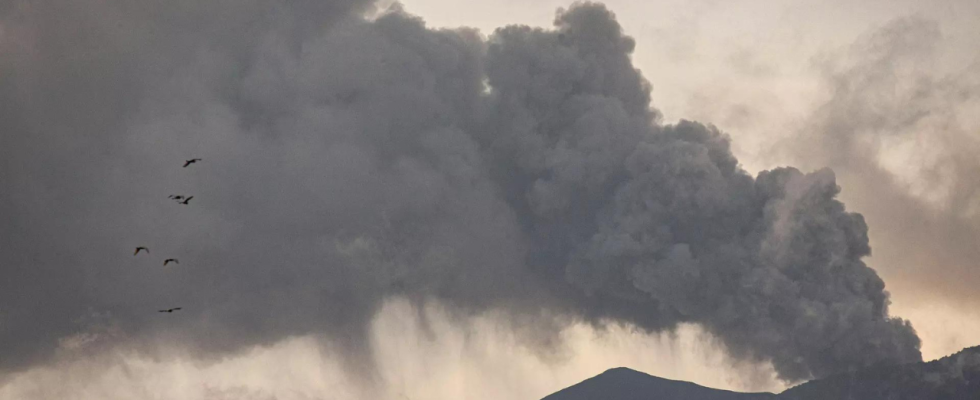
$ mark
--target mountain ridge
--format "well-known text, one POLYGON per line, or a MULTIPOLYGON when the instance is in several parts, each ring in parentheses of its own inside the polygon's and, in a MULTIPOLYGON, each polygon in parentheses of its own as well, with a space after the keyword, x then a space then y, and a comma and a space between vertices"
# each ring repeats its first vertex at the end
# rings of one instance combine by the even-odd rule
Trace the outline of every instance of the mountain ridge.
POLYGON ((777 394, 765 392, 746 393, 705 387, 691 382, 674 380, 658 377, 623 367, 611 368, 595 376, 547 396, 541 400, 852 400, 980 400, 980 346, 975 346, 933 361, 893 365, 877 365, 854 371, 841 373, 803 383, 777 394))
POLYGON ((546 397, 541 400, 578 400, 595 399, 638 400, 657 399, 661 398, 675 400, 741 400, 774 399, 776 395, 771 393, 743 393, 705 387, 691 382, 674 380, 658 377, 623 367, 609 369, 574 386, 564 389, 546 397), (623 388, 621 392, 616 391, 623 388))

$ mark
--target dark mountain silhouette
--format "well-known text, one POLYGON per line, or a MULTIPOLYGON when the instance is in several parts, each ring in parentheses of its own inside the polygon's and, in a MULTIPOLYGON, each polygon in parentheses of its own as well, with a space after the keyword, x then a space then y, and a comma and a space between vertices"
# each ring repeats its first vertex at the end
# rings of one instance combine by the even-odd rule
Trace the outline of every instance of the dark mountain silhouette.
POLYGON ((548 396, 542 400, 704 400, 756 400, 777 399, 776 395, 769 393, 741 393, 704 387, 690 382, 670 380, 653 376, 626 368, 615 368, 606 371, 599 375, 548 396))
POLYGON ((766 393, 741 393, 704 387, 688 382, 664 379, 625 368, 610 369, 599 375, 548 396, 541 400, 980 400, 980 345, 935 361, 895 365, 880 365, 804 383, 778 394, 766 393))
POLYGON ((980 345, 931 362, 871 367, 854 372, 838 374, 822 379, 805 383, 787 390, 779 395, 780 400, 854 399, 859 400, 980 400, 980 345))

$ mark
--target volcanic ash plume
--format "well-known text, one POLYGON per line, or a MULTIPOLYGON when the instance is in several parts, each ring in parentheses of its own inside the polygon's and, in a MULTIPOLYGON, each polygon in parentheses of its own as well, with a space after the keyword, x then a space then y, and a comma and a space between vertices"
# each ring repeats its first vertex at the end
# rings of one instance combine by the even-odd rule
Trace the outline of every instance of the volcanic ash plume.
POLYGON ((884 283, 861 259, 870 253, 865 220, 834 199, 840 190, 830 169, 808 174, 787 167, 749 176, 731 154, 728 137, 712 126, 687 121, 665 126, 650 105, 650 85, 630 63, 634 44, 603 5, 584 3, 559 12, 551 30, 512 26, 497 30, 487 40, 472 30, 433 30, 397 7, 372 20, 339 11, 363 9, 361 4, 255 2, 228 2, 221 13, 192 1, 168 1, 168 13, 142 13, 120 1, 86 2, 95 10, 60 26, 49 21, 73 6, 14 7, 4 10, 6 61, 0 95, 18 106, 16 118, 2 118, 0 204, 5 209, 0 251, 9 264, 0 269, 0 365, 11 368, 38 363, 58 350, 58 339, 89 331, 85 344, 109 337, 139 346, 152 338, 177 338, 206 357, 303 334, 318 334, 360 359, 371 357, 365 333, 384 300, 393 296, 443 304, 463 316, 493 312, 532 323, 521 331, 545 339, 569 323, 626 324, 650 331, 669 330, 686 321, 704 326, 741 359, 772 362, 782 380, 795 381, 876 363, 919 361, 919 340, 907 321, 890 317, 884 283), (180 266, 163 268, 133 265, 132 240, 180 257, 180 266), (195 194, 191 205, 172 207, 157 198, 176 186, 195 194), (148 311, 176 303, 184 309, 165 320, 148 311), (179 164, 193 156, 205 160, 182 172, 179 164), (53 58, 72 60, 74 65, 48 63, 53 58))

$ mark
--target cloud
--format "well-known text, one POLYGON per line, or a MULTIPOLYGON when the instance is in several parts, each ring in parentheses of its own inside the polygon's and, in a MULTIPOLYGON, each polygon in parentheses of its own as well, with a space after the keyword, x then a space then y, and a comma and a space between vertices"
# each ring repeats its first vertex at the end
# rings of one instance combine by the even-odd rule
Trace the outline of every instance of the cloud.
POLYGON ((626 326, 609 326, 601 333, 579 324, 562 332, 563 347, 575 350, 556 358, 544 358, 525 345, 520 337, 490 314, 468 319, 466 326, 435 302, 418 311, 405 299, 388 300, 371 325, 370 342, 379 362, 376 381, 365 384, 346 373, 342 354, 323 348, 314 335, 286 338, 272 345, 256 347, 235 355, 205 362, 171 345, 157 344, 169 351, 170 357, 153 357, 140 350, 116 348, 86 357, 64 359, 9 376, 9 382, 0 387, 0 398, 31 400, 61 399, 72 400, 107 400, 151 397, 163 399, 210 400, 240 399, 259 400, 454 399, 540 398, 613 367, 625 366, 673 379, 695 376, 702 385, 738 390, 781 390, 786 387, 773 381, 772 367, 742 365, 720 353, 709 334, 688 323, 676 331, 649 335, 626 326), (758 387, 744 381, 748 370, 757 373, 763 380, 758 387), (415 311, 426 317, 425 327, 415 311))
POLYGON ((844 197, 867 217, 875 250, 872 261, 895 289, 919 299, 930 298, 968 309, 980 301, 973 289, 980 281, 980 275, 974 267, 979 254, 974 241, 980 235, 980 186, 975 178, 980 166, 975 154, 980 148, 975 132, 980 123, 975 117, 980 109, 980 64, 948 62, 947 49, 941 46, 943 35, 938 22, 918 17, 898 18, 865 35, 847 49, 827 54, 818 60, 829 95, 827 101, 804 123, 803 134, 784 143, 795 160, 806 166, 832 166, 846 189, 844 197))
POLYGON ((650 105, 650 85, 631 64, 635 40, 624 35, 613 14, 600 5, 582 2, 558 13, 552 30, 509 25, 486 38, 471 30, 434 30, 397 7, 370 20, 359 16, 370 5, 357 2, 304 2, 288 5, 258 0, 215 5, 181 2, 136 7, 115 1, 36 6, 22 2, 4 13, 4 78, 0 94, 11 107, 3 117, 3 163, 0 304, 0 337, 7 371, 46 362, 64 343, 83 348, 102 332, 153 357, 169 357, 156 343, 176 344, 204 360, 312 333, 345 356, 348 369, 368 380, 375 371, 368 327, 387 299, 401 295, 420 308, 431 301, 448 307, 459 318, 493 312, 527 344, 546 352, 555 348, 563 328, 580 321, 599 327, 624 323, 648 332, 672 330, 687 322, 701 325, 739 359, 771 362, 782 380, 796 381, 874 363, 920 360, 918 337, 906 321, 889 317, 884 283, 861 259, 870 253, 864 217, 845 210, 833 172, 782 168, 750 176, 739 167, 725 134, 710 125, 687 121, 665 126, 650 105), (177 205, 165 197, 176 193, 196 196, 190 205, 177 205), (180 257, 180 266, 162 268, 160 258, 180 257), (130 248, 147 245, 153 254, 133 257, 130 248), (155 309, 183 306, 180 312, 160 316, 155 309), (204 160, 187 169, 178 166, 193 156, 204 160), (78 320, 81 315, 98 315, 98 325, 78 320))

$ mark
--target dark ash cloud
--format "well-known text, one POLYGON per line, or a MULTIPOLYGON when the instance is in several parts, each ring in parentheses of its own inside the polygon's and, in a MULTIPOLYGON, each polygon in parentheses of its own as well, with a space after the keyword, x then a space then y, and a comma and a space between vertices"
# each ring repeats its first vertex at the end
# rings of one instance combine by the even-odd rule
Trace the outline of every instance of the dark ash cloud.
POLYGON ((296 335, 318 334, 356 360, 370 360, 367 327, 387 297, 445 303, 462 317, 493 310, 510 316, 532 342, 546 344, 566 323, 627 324, 650 331, 671 329, 686 321, 704 325, 740 359, 771 361, 782 379, 794 381, 876 363, 920 360, 919 341, 908 322, 889 317, 884 282, 861 261, 870 252, 865 221, 836 200, 839 188, 831 170, 808 173, 785 167, 749 177, 730 152, 728 136, 696 121, 664 126, 650 104, 650 85, 631 64, 632 41, 603 6, 585 3, 558 12, 553 30, 511 25, 485 39, 472 30, 428 30, 420 19, 395 9, 371 21, 358 15, 370 5, 356 2, 302 2, 289 5, 258 0, 207 5, 179 1, 138 6, 111 1, 35 6, 25 3, 4 10, 1 96, 5 103, 2 138, 0 268, 0 367, 11 370, 45 361, 68 341, 97 347, 121 339, 136 346, 155 340, 178 340, 205 358, 296 335), (174 193, 195 195, 190 206, 176 205, 165 198, 174 193), (173 305, 186 308, 163 319, 153 311, 173 305), (150 246, 151 257, 132 257, 132 247, 150 246), (160 259, 180 257, 180 267, 161 268, 160 259), (194 156, 205 161, 183 170, 179 164, 194 156))

